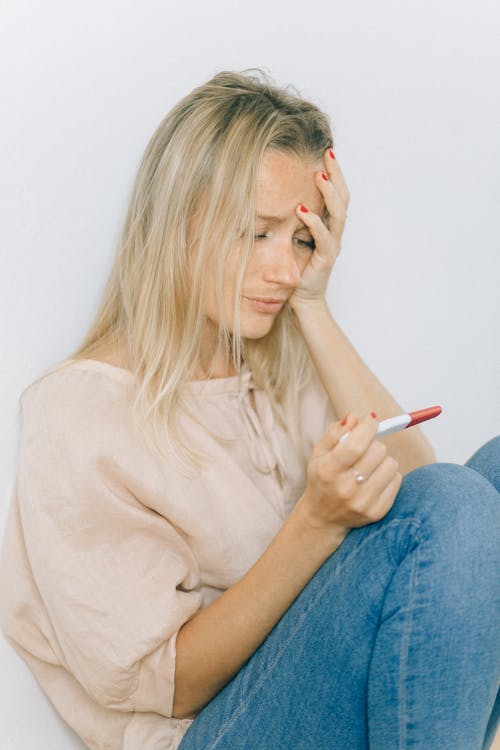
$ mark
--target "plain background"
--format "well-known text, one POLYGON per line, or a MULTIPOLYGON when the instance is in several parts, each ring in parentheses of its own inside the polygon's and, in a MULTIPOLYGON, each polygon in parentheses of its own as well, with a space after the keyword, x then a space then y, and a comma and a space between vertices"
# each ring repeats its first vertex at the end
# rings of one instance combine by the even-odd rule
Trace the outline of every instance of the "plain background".
MULTIPOLYGON (((330 310, 363 358, 405 410, 440 404, 444 414, 422 428, 436 449, 438 460, 463 463, 478 447, 500 431, 499 359, 500 133, 500 7, 496 0, 475 3, 452 0, 318 2, 196 2, 47 0, 43 3, 12 0, 1 3, 0 60, 2 105, 0 195, 2 218, 0 303, 2 360, 0 398, 2 403, 0 528, 2 532, 15 475, 18 434, 18 399, 25 386, 79 344, 93 315, 111 264, 132 181, 148 139, 169 109, 183 96, 222 69, 265 68, 279 85, 292 84, 329 114, 333 128, 336 154, 352 195, 342 248, 329 288, 330 310)), ((0 643, 0 749, 81 748, 81 743, 59 718, 25 666, 1 638, 0 643)))

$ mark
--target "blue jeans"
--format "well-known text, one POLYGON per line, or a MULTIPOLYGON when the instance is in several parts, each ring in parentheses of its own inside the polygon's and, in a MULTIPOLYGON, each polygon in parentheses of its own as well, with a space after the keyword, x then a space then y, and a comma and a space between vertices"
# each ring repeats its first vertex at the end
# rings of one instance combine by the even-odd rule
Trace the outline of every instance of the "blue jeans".
POLYGON ((487 442, 463 465, 438 463, 421 466, 406 475, 390 512, 381 521, 350 531, 338 549, 326 559, 263 642, 226 686, 200 711, 184 735, 178 750, 400 750, 485 750, 492 743, 500 715, 498 693, 500 669, 500 435, 487 442))

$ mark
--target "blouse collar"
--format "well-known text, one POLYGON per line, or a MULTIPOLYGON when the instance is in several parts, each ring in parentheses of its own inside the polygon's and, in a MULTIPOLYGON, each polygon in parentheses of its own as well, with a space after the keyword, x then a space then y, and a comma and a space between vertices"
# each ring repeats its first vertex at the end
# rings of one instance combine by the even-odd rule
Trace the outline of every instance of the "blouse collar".
POLYGON ((244 393, 254 386, 252 374, 248 365, 245 361, 241 366, 239 374, 228 377, 191 381, 182 385, 181 390, 186 393, 204 395, 244 393))

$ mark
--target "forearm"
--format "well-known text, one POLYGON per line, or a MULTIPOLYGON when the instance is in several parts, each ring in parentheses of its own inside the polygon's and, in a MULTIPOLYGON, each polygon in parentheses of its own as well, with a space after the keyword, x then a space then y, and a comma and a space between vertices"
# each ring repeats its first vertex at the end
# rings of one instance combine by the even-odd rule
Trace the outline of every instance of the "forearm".
POLYGON ((340 545, 346 534, 345 530, 329 531, 312 527, 303 513, 300 499, 278 533, 258 560, 240 580, 185 624, 178 633, 176 644, 175 690, 173 715, 178 718, 192 718, 227 684, 256 650, 324 561, 340 545))
MULTIPOLYGON (((379 420, 389 418, 405 411, 384 387, 364 362, 333 318, 325 301, 317 306, 295 310, 301 329, 319 376, 328 394, 334 411, 340 418, 349 411, 362 415, 375 411, 379 420)), ((387 447, 389 455, 393 456, 398 462, 403 475, 415 468, 436 461, 435 453, 422 431, 417 426, 382 438, 387 447)))

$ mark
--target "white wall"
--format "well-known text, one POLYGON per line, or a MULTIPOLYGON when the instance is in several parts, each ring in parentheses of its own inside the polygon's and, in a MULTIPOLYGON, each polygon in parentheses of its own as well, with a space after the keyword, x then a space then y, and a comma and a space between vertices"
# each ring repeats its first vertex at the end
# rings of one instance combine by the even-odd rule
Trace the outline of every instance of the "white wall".
MULTIPOLYGON (((330 290, 331 310, 367 363, 405 409, 442 404, 442 417, 423 426, 441 461, 464 462, 473 451, 500 430, 499 362, 500 154, 499 29, 500 7, 495 0, 473 3, 460 0, 279 2, 254 0, 245 8, 238 2, 161 2, 157 0, 46 0, 42 3, 11 0, 0 5, 0 64, 2 90, 0 197, 2 217, 0 306, 2 359, 0 396, 3 416, 0 449, 0 532, 3 526, 15 473, 17 442, 17 399, 25 386, 79 343, 95 309, 111 260, 134 173, 150 135, 176 101, 219 70, 265 66, 279 84, 292 83, 330 114, 336 142, 336 153, 352 194, 348 222, 330 290)), ((83 746, 59 719, 19 658, 0 640, 0 749, 66 750, 83 746)))

